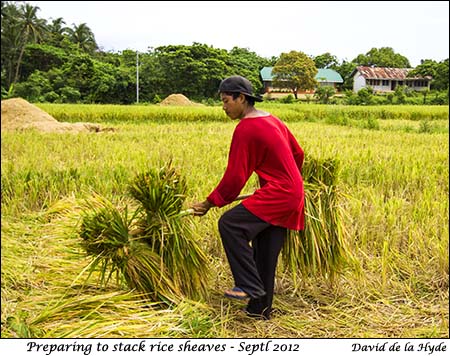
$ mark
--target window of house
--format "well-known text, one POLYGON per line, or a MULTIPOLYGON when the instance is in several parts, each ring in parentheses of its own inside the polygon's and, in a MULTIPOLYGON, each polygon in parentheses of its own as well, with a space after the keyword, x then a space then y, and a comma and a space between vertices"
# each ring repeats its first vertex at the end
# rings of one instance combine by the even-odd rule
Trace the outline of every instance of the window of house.
POLYGON ((381 81, 379 80, 373 79, 369 79, 368 81, 368 85, 373 86, 379 86, 381 81))
POLYGON ((410 82, 409 86, 420 87, 426 87, 428 86, 428 82, 425 80, 415 80, 410 82))

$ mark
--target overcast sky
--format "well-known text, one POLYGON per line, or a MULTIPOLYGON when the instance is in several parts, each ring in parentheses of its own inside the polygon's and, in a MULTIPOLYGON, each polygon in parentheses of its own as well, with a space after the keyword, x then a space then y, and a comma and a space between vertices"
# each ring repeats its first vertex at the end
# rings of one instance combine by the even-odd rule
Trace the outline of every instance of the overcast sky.
POLYGON ((408 2, 384 1, 363 2, 331 1, 260 1, 256 2, 238 1, 211 1, 207 2, 185 1, 25 1, 40 8, 37 15, 48 20, 62 17, 68 26, 86 23, 94 33, 97 43, 103 50, 116 52, 129 49, 145 52, 151 47, 174 44, 190 45, 196 42, 228 50, 236 46, 246 48, 263 57, 279 56, 283 52, 295 50, 314 56, 329 52, 340 60, 350 61, 360 54, 365 54, 372 48, 391 47, 395 52, 407 57, 414 68, 423 59, 443 60, 449 57, 449 1, 412 1, 408 2))

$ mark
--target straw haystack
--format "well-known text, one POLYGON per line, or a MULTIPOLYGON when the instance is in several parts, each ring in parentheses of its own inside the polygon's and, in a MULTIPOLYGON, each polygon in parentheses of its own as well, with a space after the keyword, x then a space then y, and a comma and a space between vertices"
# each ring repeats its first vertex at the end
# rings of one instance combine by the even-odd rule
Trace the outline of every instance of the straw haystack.
POLYGON ((59 122, 50 115, 36 106, 21 98, 14 98, 1 101, 1 131, 8 131, 30 129, 35 129, 42 132, 99 132, 104 130, 99 125, 90 123, 75 123, 59 122))
POLYGON ((171 94, 163 100, 160 104, 160 105, 165 106, 202 106, 202 104, 195 103, 191 101, 185 96, 182 94, 171 94))

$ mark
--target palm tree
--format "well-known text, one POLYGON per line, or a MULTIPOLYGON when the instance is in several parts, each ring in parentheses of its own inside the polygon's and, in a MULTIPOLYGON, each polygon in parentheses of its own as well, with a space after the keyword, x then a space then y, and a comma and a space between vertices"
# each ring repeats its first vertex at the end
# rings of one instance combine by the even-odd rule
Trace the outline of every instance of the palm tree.
POLYGON ((90 28, 85 24, 87 23, 83 23, 77 26, 73 23, 74 28, 69 30, 69 36, 72 42, 78 46, 81 50, 91 54, 98 48, 94 35, 90 28))
POLYGON ((29 4, 24 4, 19 9, 19 20, 18 24, 19 28, 20 53, 17 61, 15 74, 13 83, 17 82, 19 78, 19 73, 23 55, 25 48, 28 43, 37 43, 42 37, 46 30, 46 21, 43 19, 39 19, 36 14, 40 8, 32 6, 29 4))
POLYGON ((2 88, 9 88, 13 80, 15 66, 18 50, 20 46, 19 15, 18 8, 13 4, 1 1, 1 52, 2 84, 2 88))
POLYGON ((49 41, 50 43, 55 46, 60 46, 61 43, 64 37, 65 36, 69 34, 70 28, 63 25, 65 25, 66 24, 63 18, 59 17, 59 18, 54 19, 53 18, 51 23, 47 26, 49 41))

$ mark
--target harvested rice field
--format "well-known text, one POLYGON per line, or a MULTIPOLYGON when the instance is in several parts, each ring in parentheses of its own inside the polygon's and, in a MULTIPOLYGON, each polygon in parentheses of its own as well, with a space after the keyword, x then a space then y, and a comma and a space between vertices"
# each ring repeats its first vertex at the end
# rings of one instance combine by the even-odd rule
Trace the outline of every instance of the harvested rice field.
MULTIPOLYGON (((173 229, 172 221, 166 225, 175 236, 188 235, 181 255, 165 253, 150 258, 148 264, 130 264, 125 271, 119 263, 114 271, 86 252, 88 239, 83 240, 84 222, 93 230, 109 220, 100 214, 90 220, 86 216, 94 207, 105 203, 114 219, 116 237, 129 239, 136 227, 148 227, 153 221, 146 215, 135 215, 141 185, 135 180, 144 172, 153 172, 169 161, 183 180, 183 200, 178 201, 177 213, 189 208, 189 204, 204 199, 219 181, 226 166, 229 143, 236 123, 227 119, 220 107, 127 106, 38 104, 39 108, 59 122, 86 123, 109 129, 66 131, 39 130, 42 125, 2 128, 1 140, 2 227, 1 338, 449 338, 449 283, 448 226, 449 158, 448 107, 336 107, 323 105, 262 103, 259 107, 284 119, 302 147, 308 162, 335 162, 336 175, 330 184, 338 193, 332 207, 339 210, 339 226, 348 252, 339 270, 311 271, 299 258, 293 268, 285 257, 280 258, 276 280, 273 318, 267 322, 248 318, 241 311, 244 304, 223 298, 223 291, 231 286, 232 280, 217 228, 217 220, 228 207, 211 209, 205 217, 182 216, 179 228, 173 229), (126 283, 153 269, 162 277, 148 284, 126 283), (156 294, 144 295, 142 289, 154 288, 156 294)), ((253 176, 241 193, 251 193, 257 186, 253 176)), ((135 258, 140 246, 125 252, 135 258)), ((331 206, 324 204, 324 215, 331 206)), ((310 175, 317 175, 317 167, 310 175)))

